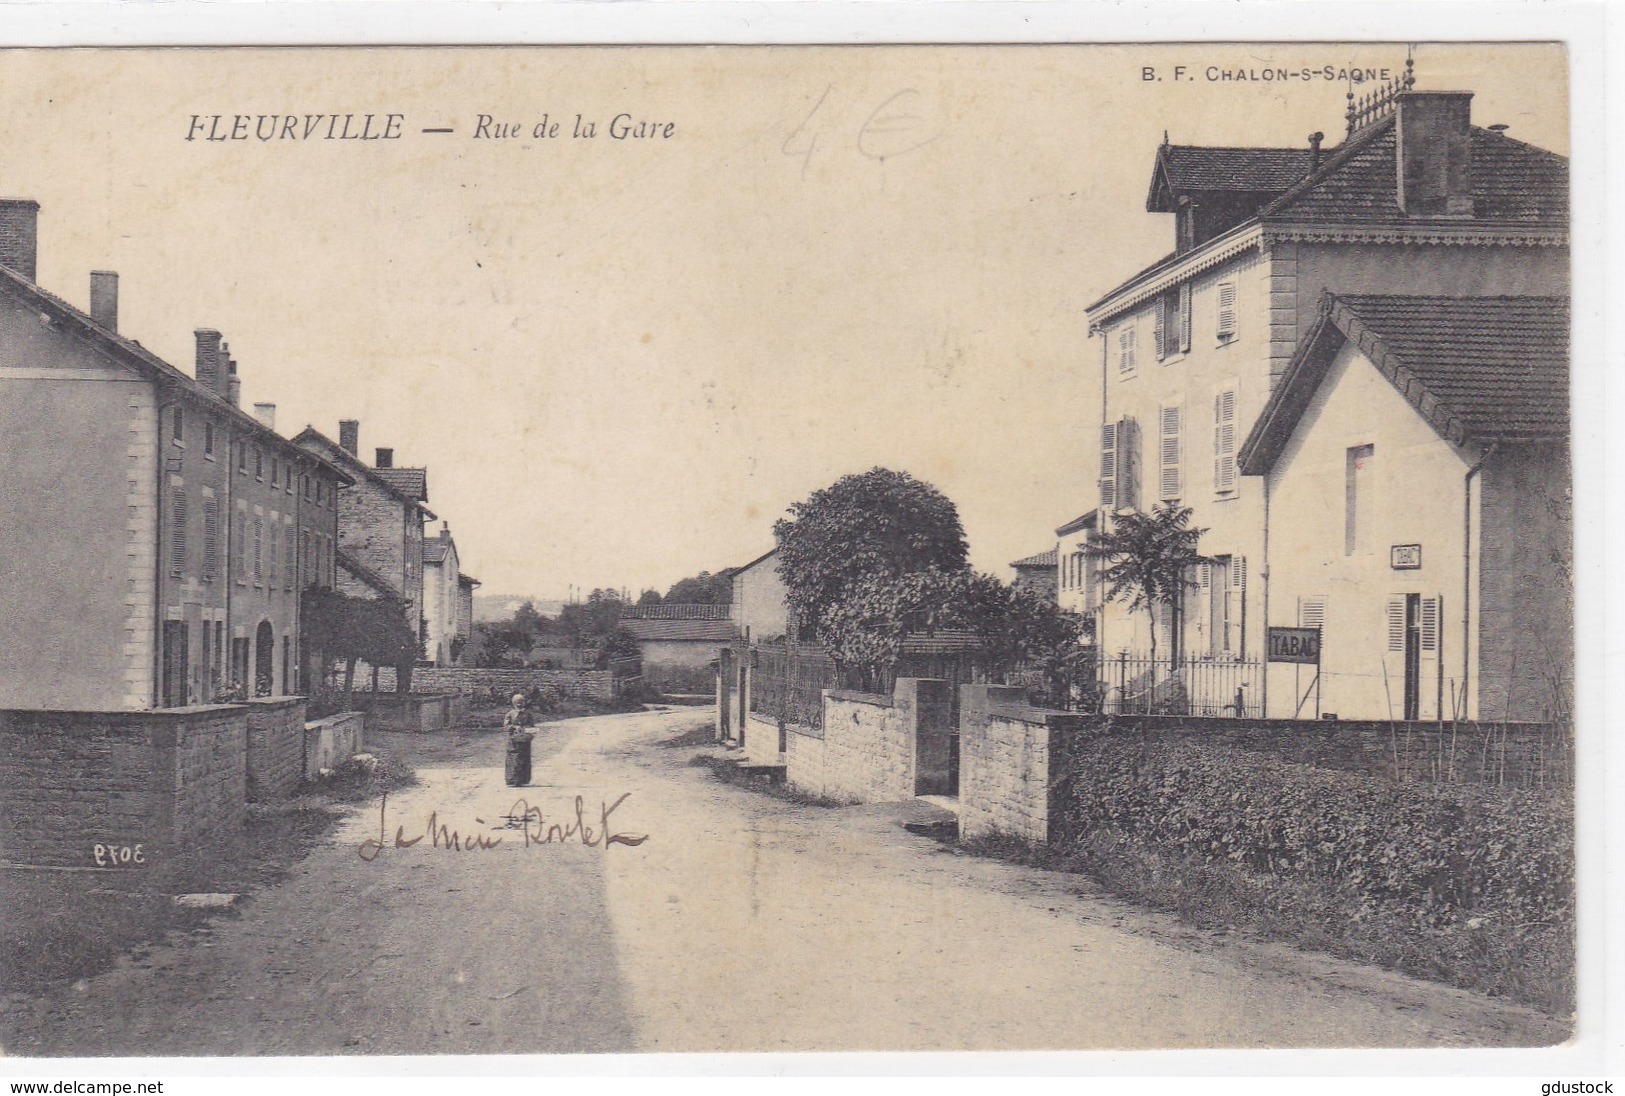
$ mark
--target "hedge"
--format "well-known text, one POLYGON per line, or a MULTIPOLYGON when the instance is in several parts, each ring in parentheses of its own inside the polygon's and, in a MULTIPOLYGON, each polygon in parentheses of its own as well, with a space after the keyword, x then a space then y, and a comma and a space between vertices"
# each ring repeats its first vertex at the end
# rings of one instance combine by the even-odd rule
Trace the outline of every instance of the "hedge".
POLYGON ((1285 916, 1315 921, 1313 936, 1340 950, 1491 992, 1509 993, 1557 1012, 1565 1010, 1573 985, 1574 822, 1571 796, 1563 793, 1462 784, 1395 783, 1372 775, 1307 766, 1186 736, 1168 735, 1134 739, 1114 735, 1073 742, 1056 793, 1061 822, 1052 832, 1059 851, 1139 850, 1157 864, 1146 878, 1185 866, 1212 891, 1216 868, 1241 877, 1216 888, 1274 906, 1269 911, 1234 909, 1238 923, 1285 916))

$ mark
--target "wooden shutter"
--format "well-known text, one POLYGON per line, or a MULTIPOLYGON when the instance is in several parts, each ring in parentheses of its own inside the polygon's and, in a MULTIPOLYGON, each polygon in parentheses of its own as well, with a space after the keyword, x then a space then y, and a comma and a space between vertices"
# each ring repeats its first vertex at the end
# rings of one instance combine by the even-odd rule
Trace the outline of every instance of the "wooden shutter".
POLYGON ((1181 425, 1181 408, 1176 405, 1161 408, 1160 426, 1159 497, 1165 501, 1177 500, 1181 494, 1180 471, 1181 425))
POLYGON ((1117 487, 1116 491, 1118 508, 1136 510, 1140 508, 1140 440, 1137 422, 1133 418, 1125 417, 1118 422, 1117 487))
POLYGON ((1119 330, 1118 335, 1119 362, 1118 366, 1120 376, 1126 377, 1134 374, 1136 370, 1135 352, 1136 348, 1136 331, 1132 321, 1127 321, 1119 330))
POLYGON ((269 549, 267 564, 267 585, 273 588, 279 584, 280 576, 279 570, 280 552, 280 528, 273 517, 270 530, 269 549))
POLYGON ((1192 291, 1190 283, 1186 282, 1179 287, 1178 298, 1179 324, 1179 348, 1181 352, 1190 352, 1192 337, 1192 291))
POLYGON ((292 591, 296 584, 296 564, 294 530, 290 527, 286 532, 286 539, 284 547, 284 574, 285 590, 292 591))
POLYGON ((1100 504, 1103 511, 1111 512, 1117 509, 1118 451, 1118 423, 1107 423, 1102 426, 1100 474, 1100 504))
POLYGON ((1245 634, 1244 627, 1246 608, 1247 562, 1244 556, 1236 556, 1231 559, 1229 571, 1227 626, 1229 632, 1227 650, 1237 653, 1238 657, 1245 657, 1245 634))
POLYGON ((1154 317, 1154 342, 1156 358, 1159 362, 1167 358, 1169 351, 1169 339, 1172 333, 1168 329, 1165 320, 1166 307, 1164 298, 1158 298, 1153 309, 1154 317))
POLYGON ((1217 336, 1222 339, 1227 339, 1236 335, 1237 325, 1237 312, 1236 308, 1237 298, 1236 284, 1232 282, 1222 282, 1218 287, 1218 309, 1217 336))
POLYGON ((1419 718, 1440 718, 1444 702, 1441 674, 1442 640, 1442 597, 1421 597, 1419 607, 1419 718))
POLYGON ((1235 489, 1236 468, 1235 453, 1235 390, 1226 389, 1216 394, 1214 404, 1214 490, 1219 493, 1228 493, 1235 489))
POLYGON ((1388 652, 1403 653, 1405 648, 1406 616, 1406 594, 1390 595, 1387 605, 1387 648, 1388 652))
POLYGON ((1298 611, 1298 626, 1305 627, 1324 628, 1326 616, 1327 595, 1311 595, 1299 598, 1298 611))
POLYGON ((217 499, 209 498, 204 501, 204 577, 207 582, 217 578, 219 566, 219 504, 217 499))
POLYGON ((256 584, 263 582, 263 521, 258 517, 253 521, 252 570, 252 575, 256 584))
MULTIPOLYGON (((187 527, 188 521, 186 489, 177 487, 172 490, 171 499, 170 562, 170 573, 172 577, 179 578, 183 575, 187 558, 187 527)), ((179 415, 178 407, 175 414, 179 415)))

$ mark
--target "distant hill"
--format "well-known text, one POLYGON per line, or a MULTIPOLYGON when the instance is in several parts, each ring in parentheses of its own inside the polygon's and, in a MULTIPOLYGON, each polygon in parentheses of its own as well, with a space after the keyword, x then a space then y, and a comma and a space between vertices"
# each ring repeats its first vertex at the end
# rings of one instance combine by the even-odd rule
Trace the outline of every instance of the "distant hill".
POLYGON ((531 601, 538 612, 545 616, 557 616, 562 610, 564 602, 560 600, 546 600, 523 595, 493 594, 476 594, 473 599, 473 617, 476 622, 490 622, 508 620, 527 601, 531 601))

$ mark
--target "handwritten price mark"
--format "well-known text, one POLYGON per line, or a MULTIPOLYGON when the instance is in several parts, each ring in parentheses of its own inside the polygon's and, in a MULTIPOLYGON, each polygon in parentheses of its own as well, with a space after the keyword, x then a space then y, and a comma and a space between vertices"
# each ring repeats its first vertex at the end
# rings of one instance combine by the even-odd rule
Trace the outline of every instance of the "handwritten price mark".
POLYGON ((126 845, 95 843, 92 851, 97 867, 115 867, 146 863, 143 844, 126 845))

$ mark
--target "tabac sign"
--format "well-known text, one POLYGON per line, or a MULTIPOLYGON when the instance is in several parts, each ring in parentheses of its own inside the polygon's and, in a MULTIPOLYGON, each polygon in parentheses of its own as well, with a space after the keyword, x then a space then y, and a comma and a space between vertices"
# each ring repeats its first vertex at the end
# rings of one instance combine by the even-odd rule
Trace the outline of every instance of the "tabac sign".
POLYGON ((1320 660, 1321 636, 1320 629, 1313 627, 1272 627, 1267 628, 1267 641, 1268 661, 1287 663, 1318 665, 1320 660))

